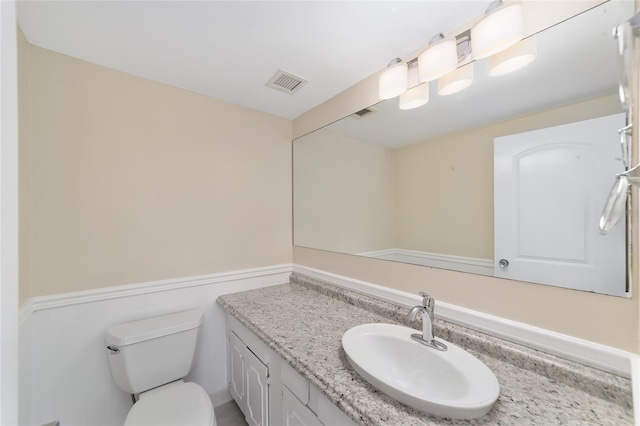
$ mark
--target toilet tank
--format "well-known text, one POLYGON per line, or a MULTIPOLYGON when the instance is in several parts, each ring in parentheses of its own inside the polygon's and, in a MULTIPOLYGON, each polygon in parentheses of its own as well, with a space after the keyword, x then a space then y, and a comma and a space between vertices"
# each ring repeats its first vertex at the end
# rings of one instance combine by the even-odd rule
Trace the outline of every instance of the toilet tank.
POLYGON ((109 327, 106 331, 106 336, 110 369, 117 385, 123 390, 131 394, 137 394, 185 377, 191 371, 198 335, 198 329, 202 322, 203 314, 201 309, 192 310, 125 323, 109 327))

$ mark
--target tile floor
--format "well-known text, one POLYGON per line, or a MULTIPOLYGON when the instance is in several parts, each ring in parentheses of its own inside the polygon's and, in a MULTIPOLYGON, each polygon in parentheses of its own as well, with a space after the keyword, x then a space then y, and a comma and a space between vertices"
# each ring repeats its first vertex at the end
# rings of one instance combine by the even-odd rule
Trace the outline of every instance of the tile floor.
POLYGON ((217 426, 248 426, 243 414, 237 404, 233 400, 214 408, 217 424, 217 426))

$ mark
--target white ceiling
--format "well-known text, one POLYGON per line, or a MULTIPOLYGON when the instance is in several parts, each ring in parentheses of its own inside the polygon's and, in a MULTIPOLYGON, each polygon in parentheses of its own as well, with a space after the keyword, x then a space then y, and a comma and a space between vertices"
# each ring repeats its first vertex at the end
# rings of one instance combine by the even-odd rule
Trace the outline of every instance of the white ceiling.
POLYGON ((32 44, 124 72, 286 118, 293 119, 381 69, 395 56, 403 57, 424 46, 435 33, 448 32, 482 14, 490 1, 199 1, 26 1, 18 2, 18 21, 26 37, 32 44), (268 79, 280 68, 308 79, 309 83, 293 96, 264 86, 268 79))

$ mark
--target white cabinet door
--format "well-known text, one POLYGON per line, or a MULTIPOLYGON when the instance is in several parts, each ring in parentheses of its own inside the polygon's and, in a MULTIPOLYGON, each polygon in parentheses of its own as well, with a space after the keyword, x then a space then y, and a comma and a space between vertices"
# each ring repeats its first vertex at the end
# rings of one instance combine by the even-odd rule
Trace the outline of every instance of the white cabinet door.
POLYGON ((246 407, 245 418, 250 426, 268 426, 268 385, 267 381, 268 377, 268 369, 248 348, 245 353, 246 381, 246 407))
POLYGON ((297 399, 285 385, 283 388, 283 402, 282 402, 284 422, 285 426, 323 426, 323 425, 314 413, 297 399))
POLYGON ((617 130, 625 125, 624 113, 494 139, 494 188, 495 276, 512 279, 553 285, 614 295, 624 295, 626 280, 625 226, 623 221, 607 235, 600 236, 598 222, 608 194, 615 180, 615 174, 623 171, 617 130), (503 267, 498 263, 503 259, 503 267))
POLYGON ((227 334, 229 335, 229 390, 231 395, 246 416, 246 412, 245 408, 246 404, 245 371, 245 355, 246 347, 242 341, 231 331, 227 334))
POLYGON ((318 419, 325 425, 334 426, 356 426, 356 423, 323 395, 320 392, 315 386, 310 386, 310 397, 314 402, 316 408, 314 409, 311 403, 309 405, 317 415, 318 419))

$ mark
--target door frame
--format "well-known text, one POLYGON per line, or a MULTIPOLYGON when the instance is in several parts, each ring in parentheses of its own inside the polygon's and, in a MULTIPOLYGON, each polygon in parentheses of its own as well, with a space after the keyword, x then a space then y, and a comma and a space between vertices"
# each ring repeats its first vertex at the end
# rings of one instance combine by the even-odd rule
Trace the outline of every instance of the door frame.
POLYGON ((2 0, 0 4, 0 423, 7 425, 18 424, 18 263, 18 128, 17 99, 17 39, 16 6, 15 0, 2 0))

